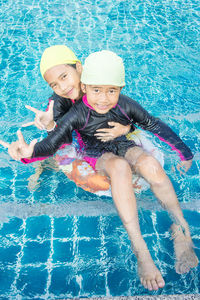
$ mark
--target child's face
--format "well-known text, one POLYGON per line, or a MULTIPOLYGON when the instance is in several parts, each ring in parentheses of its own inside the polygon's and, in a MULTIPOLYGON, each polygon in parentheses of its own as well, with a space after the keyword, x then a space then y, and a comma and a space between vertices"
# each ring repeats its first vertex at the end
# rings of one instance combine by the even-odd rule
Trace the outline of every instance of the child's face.
POLYGON ((84 93, 86 93, 88 103, 93 107, 95 111, 101 114, 105 114, 106 113, 115 106, 118 102, 120 92, 122 88, 115 86, 103 85, 99 86, 95 85, 87 85, 81 84, 81 87, 84 93))
POLYGON ((53 67, 46 71, 44 77, 47 82, 56 94, 62 97, 76 100, 80 98, 81 96, 80 79, 82 68, 81 64, 78 61, 76 64, 76 69, 69 65, 58 65, 53 67))

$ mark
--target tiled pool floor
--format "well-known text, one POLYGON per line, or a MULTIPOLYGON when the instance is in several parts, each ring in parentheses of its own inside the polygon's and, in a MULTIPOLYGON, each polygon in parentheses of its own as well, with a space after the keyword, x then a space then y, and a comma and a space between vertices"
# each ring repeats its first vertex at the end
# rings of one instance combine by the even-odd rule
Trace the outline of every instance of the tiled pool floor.
MULTIPOLYGON (((147 292, 142 286, 137 275, 137 266, 135 257, 131 249, 129 240, 118 216, 102 216, 84 217, 76 216, 56 217, 41 215, 21 218, 13 217, 4 222, 0 230, 0 291, 1 299, 43 299, 72 299, 86 297, 103 297, 137 295, 154 295, 158 292, 147 292)), ((177 299, 198 299, 189 297, 191 293, 199 293, 199 267, 184 275, 177 275, 174 269, 173 245, 168 230, 170 223, 169 217, 162 211, 152 217, 152 212, 148 211, 140 211, 141 227, 144 237, 153 256, 154 261, 163 274, 166 282, 166 287, 157 294, 179 294, 181 285, 181 291, 186 294, 188 298, 174 298, 177 299)), ((198 227, 193 221, 193 234, 195 246, 199 249, 199 241, 198 227)), ((124 298, 127 299, 154 299, 156 298, 124 298)), ((190 217, 190 210, 185 217, 190 217)))

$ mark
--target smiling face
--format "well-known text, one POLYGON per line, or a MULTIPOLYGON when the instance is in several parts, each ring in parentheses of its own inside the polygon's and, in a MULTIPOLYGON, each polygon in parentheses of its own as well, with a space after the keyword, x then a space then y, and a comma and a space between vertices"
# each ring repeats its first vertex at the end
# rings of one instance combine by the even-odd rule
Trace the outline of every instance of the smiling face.
POLYGON ((83 91, 87 96, 87 100, 89 104, 97 113, 104 114, 106 113, 115 106, 118 102, 120 92, 122 88, 117 86, 103 85, 98 86, 96 85, 89 85, 81 84, 81 87, 83 91))
POLYGON ((75 100, 81 98, 82 94, 80 86, 80 79, 82 68, 81 64, 78 61, 76 64, 76 69, 69 65, 65 65, 65 64, 55 66, 46 71, 44 75, 44 78, 56 94, 60 96, 65 98, 69 98, 75 100))

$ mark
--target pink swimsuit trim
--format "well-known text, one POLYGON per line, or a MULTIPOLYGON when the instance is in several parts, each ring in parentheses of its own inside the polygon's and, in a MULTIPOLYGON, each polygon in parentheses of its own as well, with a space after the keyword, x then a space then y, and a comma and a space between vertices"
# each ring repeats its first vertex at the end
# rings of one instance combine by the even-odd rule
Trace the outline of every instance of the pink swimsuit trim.
POLYGON ((171 144, 161 137, 159 135, 155 134, 154 135, 156 136, 162 141, 169 145, 172 149, 173 150, 175 150, 178 154, 181 160, 181 161, 185 161, 186 160, 184 156, 183 155, 180 150, 178 150, 175 146, 171 144))
POLYGON ((98 158, 88 157, 90 156, 84 156, 83 158, 87 163, 91 165, 92 168, 96 171, 95 167, 97 162, 98 158))
POLYGON ((46 159, 48 157, 38 157, 36 158, 32 158, 30 159, 26 158, 22 158, 21 161, 22 163, 27 164, 32 163, 36 161, 41 161, 46 159))

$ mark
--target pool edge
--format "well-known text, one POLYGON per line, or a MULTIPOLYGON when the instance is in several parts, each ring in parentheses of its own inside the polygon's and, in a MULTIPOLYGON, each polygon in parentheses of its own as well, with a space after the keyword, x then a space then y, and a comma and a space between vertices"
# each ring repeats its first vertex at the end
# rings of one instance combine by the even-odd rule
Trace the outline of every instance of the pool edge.
MULTIPOLYGON (((87 298, 82 298, 82 300, 90 299, 95 300, 140 300, 144 299, 145 300, 168 300, 172 299, 181 300, 187 300, 200 299, 200 294, 183 294, 179 295, 165 295, 147 296, 131 296, 123 297, 125 296, 115 297, 111 297, 87 298)), ((75 299, 79 299, 81 298, 77 298, 75 299)))

